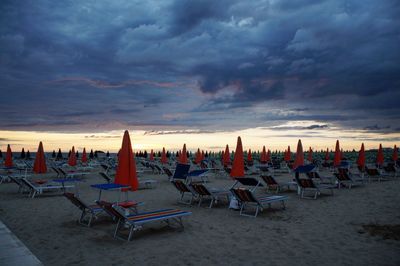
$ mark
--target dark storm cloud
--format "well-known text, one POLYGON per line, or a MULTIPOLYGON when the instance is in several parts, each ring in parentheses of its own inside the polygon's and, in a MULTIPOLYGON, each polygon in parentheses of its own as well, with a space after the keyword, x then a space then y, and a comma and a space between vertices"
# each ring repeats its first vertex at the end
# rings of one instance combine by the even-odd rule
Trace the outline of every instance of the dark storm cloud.
POLYGON ((370 131, 395 132, 399 121, 400 75, 400 51, 398 47, 400 3, 394 0, 373 1, 342 0, 218 1, 122 1, 117 3, 104 1, 39 1, 3 1, 0 5, 0 74, 1 106, 0 129, 57 129, 64 126, 72 130, 99 129, 130 126, 144 127, 149 131, 156 126, 189 129, 219 130, 283 124, 288 121, 304 120, 315 121, 316 125, 327 125, 332 122, 339 126, 370 131))

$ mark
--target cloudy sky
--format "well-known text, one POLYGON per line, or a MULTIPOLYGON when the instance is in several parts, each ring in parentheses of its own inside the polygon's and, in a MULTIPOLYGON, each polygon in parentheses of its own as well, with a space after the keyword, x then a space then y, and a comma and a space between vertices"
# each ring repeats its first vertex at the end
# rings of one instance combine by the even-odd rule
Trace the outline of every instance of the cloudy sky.
POLYGON ((232 0, 174 1, 53 1, 34 0, 28 1, 1 1, 0 6, 0 131, 0 147, 12 141, 21 143, 31 134, 68 134, 88 140, 110 138, 121 135, 123 129, 130 129, 149 141, 155 137, 192 139, 199 136, 218 139, 227 134, 263 135, 278 138, 293 138, 293 142, 302 137, 336 138, 341 137, 354 141, 375 141, 390 144, 400 141, 400 2, 395 0, 272 0, 236 1, 232 0))

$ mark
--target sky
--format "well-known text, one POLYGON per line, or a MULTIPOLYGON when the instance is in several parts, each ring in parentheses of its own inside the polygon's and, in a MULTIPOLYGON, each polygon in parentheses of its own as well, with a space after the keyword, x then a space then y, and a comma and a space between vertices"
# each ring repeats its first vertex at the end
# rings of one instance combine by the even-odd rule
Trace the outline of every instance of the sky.
POLYGON ((376 148, 381 142, 385 146, 399 144, 400 134, 400 2, 395 0, 271 0, 237 1, 233 0, 97 1, 60 1, 29 0, 25 1, 0 1, 0 149, 5 150, 7 143, 18 149, 25 146, 33 150, 42 139, 46 150, 75 146, 117 151, 121 145, 123 130, 129 129, 135 149, 180 148, 185 141, 190 149, 220 150, 227 144, 234 146, 238 135, 242 136, 244 148, 261 149, 264 144, 272 149, 283 149, 289 145, 295 146, 299 137, 309 146, 316 148, 334 147, 336 139, 340 139, 345 148, 358 148, 364 141, 367 147, 376 148))

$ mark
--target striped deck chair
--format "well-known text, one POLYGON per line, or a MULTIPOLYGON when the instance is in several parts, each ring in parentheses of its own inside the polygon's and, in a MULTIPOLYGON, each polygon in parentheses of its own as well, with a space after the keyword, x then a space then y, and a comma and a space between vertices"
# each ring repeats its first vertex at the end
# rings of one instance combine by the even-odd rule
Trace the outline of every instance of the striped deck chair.
POLYGON ((290 181, 292 182, 277 182, 275 178, 271 175, 261 175, 261 179, 265 182, 267 187, 267 191, 269 191, 271 189, 275 189, 276 194, 282 190, 282 188, 287 188, 287 190, 290 190, 290 187, 293 186, 297 187, 297 186, 296 182, 290 181))
POLYGON ((90 227, 93 219, 97 219, 98 217, 97 215, 104 211, 103 210, 99 205, 89 205, 85 203, 73 193, 64 192, 66 193, 62 194, 74 205, 80 209, 82 213, 81 214, 79 219, 78 220, 79 224, 81 224, 90 227), (85 221, 85 217, 89 216, 89 219, 85 221))
POLYGON ((191 188, 191 187, 181 180, 172 180, 171 182, 174 186, 179 192, 181 196, 180 197, 178 201, 178 203, 182 203, 187 205, 191 205, 194 198, 197 198, 198 196, 191 188), (189 195, 190 197, 190 199, 186 201, 184 199, 185 195, 189 195))
POLYGON ((364 184, 363 179, 359 178, 360 179, 353 178, 351 177, 349 172, 347 168, 337 168, 338 172, 336 173, 334 173, 334 175, 337 179, 338 188, 340 189, 342 185, 346 187, 347 186, 350 190, 352 186, 362 185, 364 184))
POLYGON ((255 196, 251 190, 244 188, 232 188, 231 191, 238 201, 240 208, 240 215, 242 216, 257 217, 258 213, 263 210, 266 204, 270 208, 272 203, 277 202, 281 202, 284 210, 285 208, 285 201, 289 198, 286 196, 270 195, 258 197, 255 196), (244 212, 246 206, 250 206, 255 206, 255 213, 253 214, 244 212))
POLYGON ((328 190, 332 193, 330 194, 333 195, 333 188, 335 188, 335 186, 333 185, 319 184, 318 185, 314 183, 312 179, 308 178, 300 178, 300 174, 299 172, 295 172, 295 179, 297 183, 299 191, 300 198, 315 199, 317 199, 318 195, 320 195, 322 190, 328 190), (314 196, 310 197, 311 196, 305 196, 306 191, 307 192, 310 191, 314 193, 314 196))
POLYGON ((217 202, 222 198, 226 198, 228 203, 229 202, 231 193, 229 190, 218 189, 212 188, 207 188, 204 184, 200 183, 191 183, 190 185, 195 192, 197 193, 199 200, 198 206, 201 206, 203 199, 210 199, 209 209, 210 208, 212 208, 213 204, 217 202))
POLYGON ((168 177, 169 180, 172 180, 173 176, 173 174, 170 169, 166 167, 162 167, 163 171, 168 177))
POLYGON ((126 240, 121 236, 117 234, 127 226, 128 226, 129 233, 126 239, 127 241, 131 240, 134 231, 142 230, 142 226, 146 223, 158 221, 165 222, 168 226, 172 227, 175 222, 182 230, 184 226, 181 217, 191 215, 191 212, 184 211, 176 209, 164 209, 131 215, 126 216, 122 210, 117 206, 107 202, 101 201, 100 200, 99 205, 110 213, 112 213, 114 217, 117 221, 117 225, 114 234, 114 238, 118 238, 126 240))

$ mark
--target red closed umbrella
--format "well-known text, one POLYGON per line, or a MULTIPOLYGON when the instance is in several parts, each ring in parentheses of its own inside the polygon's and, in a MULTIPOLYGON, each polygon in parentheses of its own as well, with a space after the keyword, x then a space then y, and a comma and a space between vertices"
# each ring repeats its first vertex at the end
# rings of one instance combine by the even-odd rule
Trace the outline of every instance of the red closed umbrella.
POLYGON ((8 143, 7 149, 5 161, 4 163, 5 167, 13 167, 12 152, 9 144, 8 143))
POLYGON ((243 177, 245 176, 244 169, 244 162, 243 149, 241 140, 240 135, 237 140, 236 151, 234 155, 234 158, 231 173, 230 171, 230 175, 233 179, 237 177, 243 177))
POLYGON ((153 150, 152 148, 150 154, 149 159, 150 161, 154 161, 154 155, 153 150))
POLYGON ((77 162, 77 160, 75 150, 73 145, 71 152, 71 153, 68 160, 68 165, 72 166, 76 166, 77 162))
POLYGON ((298 142, 296 154, 295 160, 293 165, 293 169, 295 169, 299 166, 303 166, 304 164, 304 156, 302 144, 300 139, 299 138, 298 142))
POLYGON ((382 144, 380 144, 379 147, 376 160, 376 164, 379 166, 383 166, 384 162, 384 156, 382 146, 382 144))
POLYGON ((202 155, 199 148, 198 149, 195 156, 196 156, 195 159, 195 163, 198 164, 202 161, 202 155))
POLYGON ((86 150, 84 147, 81 159, 82 164, 83 163, 87 163, 87 155, 86 150))
POLYGON ((248 163, 252 163, 253 161, 252 156, 250 148, 247 155, 247 161, 248 163))
POLYGON ((262 152, 260 156, 260 161, 263 165, 264 164, 267 162, 267 158, 265 157, 267 157, 266 150, 265 146, 263 146, 262 152))
POLYGON ((330 160, 330 154, 329 149, 328 147, 325 155, 325 160, 326 162, 330 160))
POLYGON ((266 161, 269 162, 271 161, 271 151, 268 149, 266 156, 266 161))
POLYGON ((288 146, 288 148, 286 152, 284 157, 284 161, 289 162, 291 159, 291 155, 290 146, 288 146))
POLYGON ((339 144, 339 140, 337 140, 335 148, 334 158, 333 165, 336 167, 340 166, 341 162, 341 153, 339 144))
POLYGON ((126 130, 124 133, 122 144, 121 148, 118 154, 118 164, 115 177, 115 183, 117 184, 130 186, 132 191, 137 191, 139 183, 138 182, 136 170, 136 165, 132 148, 129 132, 126 130))
POLYGON ((46 173, 47 172, 47 168, 46 163, 44 151, 43 147, 42 142, 40 142, 38 148, 35 159, 33 170, 36 174, 42 173, 46 173))
POLYGON ((168 160, 166 154, 164 146, 162 151, 161 158, 161 163, 163 164, 167 164, 168 162, 168 160))
POLYGON ((361 148, 359 152, 358 158, 357 161, 357 165, 363 169, 365 168, 366 159, 365 156, 365 152, 364 143, 362 143, 361 148))
POLYGON ((231 161, 230 158, 229 146, 227 144, 226 147, 224 154, 223 152, 223 165, 225 166, 230 165, 231 161))
POLYGON ((184 144, 183 149, 179 157, 179 163, 184 164, 188 164, 188 161, 186 148, 186 144, 184 144))
POLYGON ((311 147, 309 147, 308 158, 307 158, 309 162, 312 162, 313 160, 313 152, 311 147))

